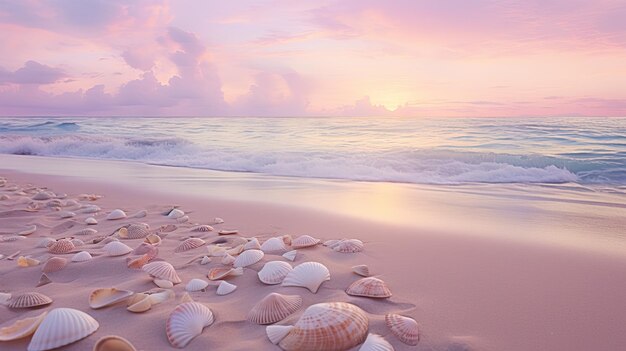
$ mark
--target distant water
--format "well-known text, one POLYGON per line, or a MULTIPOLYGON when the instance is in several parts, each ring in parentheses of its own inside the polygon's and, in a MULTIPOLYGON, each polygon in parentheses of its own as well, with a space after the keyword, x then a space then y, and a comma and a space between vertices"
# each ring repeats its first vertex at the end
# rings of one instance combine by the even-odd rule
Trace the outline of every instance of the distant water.
POLYGON ((425 119, 393 118, 0 118, 0 153, 31 155, 126 160, 163 165, 261 173, 289 176, 436 184, 483 183, 567 183, 626 185, 626 118, 483 118, 467 119, 429 118, 425 119))

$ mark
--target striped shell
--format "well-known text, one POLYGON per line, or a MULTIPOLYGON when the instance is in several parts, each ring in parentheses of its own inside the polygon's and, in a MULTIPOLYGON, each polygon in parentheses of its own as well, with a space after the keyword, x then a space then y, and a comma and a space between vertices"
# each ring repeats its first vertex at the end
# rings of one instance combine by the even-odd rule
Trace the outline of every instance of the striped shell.
POLYGON ((213 231, 214 229, 214 228, 208 225, 201 225, 197 226, 190 230, 193 232, 206 232, 213 231))
POLYGON ((290 331, 294 329, 294 326, 274 325, 270 325, 266 327, 266 334, 269 340, 274 344, 278 344, 290 331))
POLYGON ((370 276, 370 272, 368 266, 366 265, 356 265, 358 266, 354 266, 351 268, 354 273, 361 276, 366 277, 370 276))
POLYGON ((66 258, 58 257, 50 257, 42 267, 42 272, 44 273, 48 273, 55 272, 61 270, 67 265, 68 261, 66 258))
POLYGON ((69 240, 67 239, 61 239, 51 244, 48 248, 48 252, 55 254, 63 254, 68 253, 74 250, 75 248, 74 244, 69 240))
POLYGON ((174 268, 170 263, 163 261, 159 261, 146 264, 141 269, 146 272, 152 276, 161 279, 169 280, 175 284, 181 283, 181 280, 176 272, 174 268))
POLYGON ((199 238, 190 238, 185 240, 179 245, 179 246, 175 248, 174 252, 177 253, 188 251, 202 246, 205 244, 205 241, 199 238))
POLYGON ((133 294, 133 292, 128 290, 122 290, 114 288, 103 288, 92 291, 88 299, 90 307, 93 309, 97 309, 111 305, 125 300, 133 294))
POLYGON ((122 219, 127 217, 126 213, 122 210, 120 209, 116 209, 107 215, 106 219, 109 220, 117 220, 122 219))
POLYGON ((285 278, 282 283, 282 286, 294 286, 308 288, 312 293, 316 293, 320 285, 325 281, 330 280, 330 273, 326 266, 318 262, 305 262, 295 267, 285 278))
POLYGON ((94 346, 93 351, 137 351, 135 347, 129 341, 122 337, 113 335, 108 335, 110 336, 105 336, 98 340, 94 346))
POLYGON ((150 234, 149 227, 143 224, 139 224, 135 223, 136 224, 130 224, 127 228, 127 238, 130 239, 138 239, 143 238, 149 235, 150 234))
POLYGON ((89 315, 81 311, 69 308, 57 308, 50 311, 46 316, 33 336, 27 350, 30 351, 37 351, 53 349, 62 346, 67 345, 84 338, 95 332, 99 327, 98 322, 89 315))
POLYGON ((342 240, 331 247, 334 251, 344 253, 355 253, 363 251, 364 247, 363 242, 357 239, 350 239, 346 240, 342 240))
POLYGON ((363 342, 367 337, 369 323, 367 315, 358 307, 352 304, 339 302, 332 303, 320 303, 308 307, 290 332, 278 344, 283 350, 290 351, 294 350, 305 351, 336 351, 347 350, 363 342))
POLYGON ((37 292, 27 292, 9 300, 7 306, 10 308, 29 308, 41 306, 46 305, 52 303, 52 299, 45 295, 37 292))
POLYGON ((109 257, 110 256, 120 256, 125 255, 130 253, 133 249, 127 245, 121 242, 117 241, 112 241, 104 246, 103 248, 109 257))
POLYGON ((395 351, 392 345, 380 335, 370 333, 365 341, 359 349, 359 351, 395 351))
POLYGON ((253 307, 248 314, 247 319, 252 322, 258 324, 271 324, 282 320, 293 313, 301 307, 302 307, 302 298, 297 295, 284 295, 276 293, 270 293, 253 307))
POLYGON ((239 276, 243 274, 243 268, 241 267, 236 268, 230 267, 215 267, 211 269, 210 269, 207 275, 210 281, 211 280, 219 280, 223 278, 225 278, 229 276, 239 276))
POLYGON ((285 250, 286 250, 285 244, 282 239, 283 238, 278 237, 274 237, 267 240, 261 245, 260 249, 266 253, 277 252, 281 252, 285 250))
POLYGON ((309 247, 317 245, 320 241, 319 239, 316 239, 308 235, 303 235, 293 240, 291 246, 295 249, 309 247))
POLYGON ((357 280, 350 285, 346 291, 347 295, 368 297, 377 298, 387 298, 392 296, 391 292, 384 281, 374 277, 368 277, 357 280))
POLYGON ((250 249, 252 250, 247 250, 241 253, 235 260, 233 264, 234 268, 241 267, 246 267, 256 263, 260 261, 264 256, 264 252, 260 250, 250 249))
POLYGON ((0 341, 10 341, 23 338, 30 335, 34 333, 40 324, 43 320, 47 313, 48 312, 44 312, 34 317, 24 318, 16 321, 10 325, 0 328, 0 341))
POLYGON ((252 238, 251 240, 244 244, 243 249, 244 250, 260 250, 261 248, 261 246, 259 240, 256 238, 252 238))
POLYGON ((292 266, 288 263, 283 261, 271 261, 266 263, 263 267, 258 273, 259 280, 264 283, 269 285, 276 284, 280 284, 287 275, 287 274, 293 270, 292 266))
POLYGON ((204 290, 209 284, 208 282, 202 279, 199 279, 195 278, 191 280, 190 280, 185 287, 185 290, 191 292, 204 290))
POLYGON ((216 294, 221 296, 222 295, 226 295, 231 293, 236 290, 237 286, 226 281, 221 281, 216 291, 216 294))
POLYGON ((297 254, 297 250, 292 250, 283 254, 282 257, 283 257, 291 261, 295 261, 296 256, 297 254))
POLYGON ((166 335, 171 345, 178 348, 184 348, 192 339, 201 334, 203 329, 213 323, 214 319, 212 311, 203 304, 195 302, 185 302, 176 307, 169 316, 166 322, 166 335))
POLYGON ((385 317, 385 321, 387 325, 393 334, 401 341, 406 344, 413 346, 417 345, 419 338, 419 334, 417 322, 413 319, 409 317, 402 316, 398 314, 387 314, 385 317))
POLYGON ((72 262, 82 262, 87 261, 92 259, 92 257, 90 253, 86 251, 82 251, 80 252, 75 254, 71 259, 72 262))

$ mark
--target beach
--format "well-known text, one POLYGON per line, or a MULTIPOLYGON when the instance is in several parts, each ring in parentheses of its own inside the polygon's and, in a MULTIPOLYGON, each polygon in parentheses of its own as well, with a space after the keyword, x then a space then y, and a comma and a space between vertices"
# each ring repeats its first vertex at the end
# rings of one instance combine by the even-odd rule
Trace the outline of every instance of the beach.
MULTIPOLYGON (((44 261, 53 255, 35 245, 44 237, 59 239, 88 227, 83 221, 92 214, 98 221, 96 234, 80 238, 87 244, 79 249, 94 253, 94 258, 86 262, 71 262, 60 271, 47 274, 53 282, 36 288, 42 265, 20 268, 14 260, 0 259, 0 291, 16 294, 34 290, 53 298, 53 303, 39 310, 0 308, 0 325, 54 308, 69 307, 86 312, 100 323, 96 333, 62 348, 66 350, 88 350, 104 335, 119 335, 131 341, 138 350, 171 349, 165 333, 165 322, 185 292, 185 284, 194 278, 206 279, 209 268, 221 265, 215 258, 206 266, 190 259, 208 252, 204 246, 175 254, 174 250, 184 239, 194 235, 193 226, 207 224, 215 230, 201 234, 207 244, 225 237, 218 234, 218 230, 238 230, 237 237, 256 238, 262 243, 272 237, 309 235, 323 242, 334 239, 358 239, 364 242, 363 252, 338 253, 321 244, 299 250, 293 263, 278 255, 266 254, 261 261, 244 268, 244 274, 227 279, 238 288, 228 295, 217 296, 214 285, 189 295, 195 301, 207 304, 216 320, 186 346, 187 350, 215 349, 226 350, 279 350, 266 338, 265 327, 246 320, 252 307, 271 292, 302 296, 303 306, 277 325, 293 325, 308 306, 324 302, 350 302, 367 312, 370 333, 380 334, 398 350, 619 350, 626 342, 622 329, 626 322, 625 243, 624 233, 626 210, 623 194, 577 185, 480 185, 446 186, 306 179, 156 166, 128 162, 1 155, 0 175, 8 181, 0 190, 10 198, 0 202, 2 236, 12 234, 34 223, 38 229, 23 239, 0 243, 0 254, 7 256, 15 252, 44 261), (183 283, 174 285, 175 296, 142 313, 128 312, 124 302, 96 310, 89 307, 88 296, 93 289, 114 287, 140 293, 157 287, 143 270, 127 268, 126 259, 133 254, 113 258, 103 254, 102 245, 88 243, 94 236, 114 234, 120 226, 145 221, 152 230, 171 223, 178 227, 163 237, 157 257, 174 265, 183 283), (320 262, 330 270, 330 280, 323 282, 316 294, 304 288, 262 284, 256 274, 266 262, 277 260, 296 265, 306 262, 320 262), (94 214, 77 212, 75 217, 60 219, 57 212, 44 206, 33 212, 23 211, 32 200, 37 191, 45 190, 68 195, 59 201, 78 200, 83 206, 97 205, 101 210, 94 214), (381 299, 350 296, 344 290, 361 277, 351 272, 351 266, 367 264, 372 275, 386 282, 393 296, 381 299), (416 347, 402 343, 386 327, 385 314, 396 313, 416 319, 419 327, 419 342, 416 347), (106 220, 108 213, 118 208, 131 215, 145 209, 147 217, 106 220), (183 224, 161 213, 176 206, 190 219, 183 224), (80 194, 96 194, 102 197, 91 201, 77 199, 80 194), (11 187, 30 190, 21 196, 6 190, 11 187), (225 219, 223 224, 213 224, 216 217, 225 219)), ((0 344, 6 350, 25 350, 30 338, 0 344)), ((133 249, 144 239, 119 239, 133 249)))

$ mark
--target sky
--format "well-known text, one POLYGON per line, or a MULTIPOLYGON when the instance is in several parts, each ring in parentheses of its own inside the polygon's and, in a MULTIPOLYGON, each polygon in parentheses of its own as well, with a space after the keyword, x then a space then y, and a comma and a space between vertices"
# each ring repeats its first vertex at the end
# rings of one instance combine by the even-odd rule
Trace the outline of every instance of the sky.
POLYGON ((0 115, 161 116, 493 116, 626 116, 626 0, 415 0, 223 1, 201 0, 154 1, 88 0, 0 0, 0 115))

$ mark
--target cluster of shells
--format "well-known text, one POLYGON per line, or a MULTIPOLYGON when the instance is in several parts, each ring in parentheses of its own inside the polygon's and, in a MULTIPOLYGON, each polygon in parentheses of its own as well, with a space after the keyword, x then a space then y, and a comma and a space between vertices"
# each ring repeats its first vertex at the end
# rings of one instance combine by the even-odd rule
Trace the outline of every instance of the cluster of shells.
MULTIPOLYGON (((145 313, 153 309, 170 309, 164 332, 172 347, 184 348, 216 320, 211 305, 200 301, 213 300, 219 305, 219 296, 230 295, 237 300, 237 277, 253 273, 262 285, 273 287, 271 292, 263 294, 251 307, 246 317, 247 323, 264 326, 267 340, 285 350, 346 350, 359 346, 362 351, 394 350, 387 338, 392 337, 407 345, 416 346, 419 339, 417 322, 410 317, 392 313, 386 314, 384 319, 391 336, 383 336, 370 333, 370 317, 359 305, 363 298, 383 302, 393 295, 383 279, 371 276, 368 265, 355 265, 351 269, 356 279, 345 288, 345 301, 320 301, 304 306, 331 278, 331 272, 323 262, 307 260, 307 250, 327 249, 340 254, 358 254, 365 250, 365 244, 357 239, 337 239, 323 241, 310 235, 278 235, 266 238, 244 237, 238 230, 226 227, 223 219, 217 218, 197 224, 180 208, 172 207, 158 213, 149 213, 144 210, 128 213, 123 209, 104 210, 94 204, 101 196, 93 194, 81 194, 72 199, 37 187, 14 187, 0 200, 18 196, 29 200, 22 201, 24 211, 39 212, 55 216, 59 221, 70 220, 45 231, 45 235, 37 236, 39 228, 34 222, 9 235, 3 235, 1 241, 8 243, 28 237, 37 238, 32 252, 17 252, 2 258, 15 260, 17 269, 41 269, 41 276, 35 288, 54 282, 54 273, 97 258, 101 262, 116 265, 122 262, 140 278, 154 284, 145 291, 134 291, 111 286, 94 289, 86 298, 91 309, 116 308, 128 310, 128 314, 145 313), (140 221, 149 215, 156 216, 165 224, 155 227, 140 221), (116 223, 114 231, 99 232, 101 222, 116 223), (188 267, 205 272, 201 276, 180 275, 188 267), (297 287, 301 290, 290 289, 284 293, 273 291, 277 288, 297 287), (175 266, 164 257, 187 262, 175 266), (175 245, 161 245, 165 241, 178 241, 175 245), (302 294, 310 295, 305 300, 302 294)), ((26 310, 52 307, 35 316, 13 319, 0 326, 0 342, 32 337, 27 350, 49 350, 76 342, 93 334, 99 327, 98 321, 86 311, 56 306, 53 298, 33 290, 16 294, 0 293, 0 303, 13 310, 26 310)), ((122 336, 113 335, 99 338, 93 350, 135 350, 133 343, 122 336)), ((7 181, 0 178, 0 189, 7 186, 7 181)))

